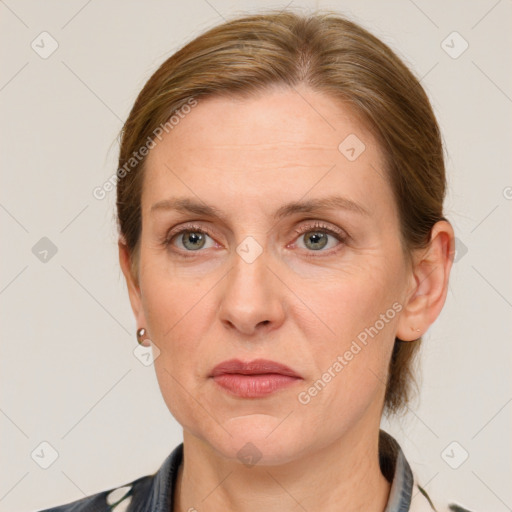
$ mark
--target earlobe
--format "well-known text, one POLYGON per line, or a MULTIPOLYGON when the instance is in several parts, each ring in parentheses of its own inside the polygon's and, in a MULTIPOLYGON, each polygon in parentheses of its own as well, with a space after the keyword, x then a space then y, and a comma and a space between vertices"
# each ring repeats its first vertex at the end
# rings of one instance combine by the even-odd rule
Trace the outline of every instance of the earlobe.
POLYGON ((444 305, 448 289, 449 276, 453 261, 454 247, 454 233, 450 222, 442 220, 436 223, 432 229, 430 244, 428 248, 417 252, 411 275, 412 289, 406 298, 402 314, 399 320, 396 336, 403 341, 412 341, 423 335, 439 315, 444 305))

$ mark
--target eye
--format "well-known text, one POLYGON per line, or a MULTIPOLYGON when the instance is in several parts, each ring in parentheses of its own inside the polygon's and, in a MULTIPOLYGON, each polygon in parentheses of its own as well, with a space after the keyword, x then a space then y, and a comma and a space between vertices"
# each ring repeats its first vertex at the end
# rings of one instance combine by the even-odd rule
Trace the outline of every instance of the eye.
POLYGON ((214 242, 207 230, 198 226, 186 226, 178 231, 174 231, 168 234, 163 241, 164 246, 168 246, 172 245, 184 252, 193 252, 205 248, 209 248, 213 246, 214 242), (206 245, 210 239, 210 245, 206 245), (176 244, 172 243, 176 240, 176 244))
POLYGON ((298 240, 303 242, 303 247, 299 246, 299 247, 309 249, 309 252, 325 252, 330 253, 329 249, 341 244, 335 244, 334 239, 343 244, 347 237, 342 230, 335 229, 321 223, 316 223, 313 225, 305 225, 295 231, 299 236, 298 240))
MULTIPOLYGON (((299 236, 298 240, 303 242, 297 245, 308 252, 307 256, 311 256, 311 252, 325 253, 330 254, 337 251, 336 247, 341 245, 348 239, 348 235, 342 230, 318 222, 316 223, 302 226, 295 231, 299 236), (339 242, 337 245, 335 241, 339 242)), ((163 246, 175 248, 175 252, 180 253, 184 256, 191 256, 190 253, 201 252, 201 249, 208 249, 216 246, 216 242, 212 238, 214 235, 204 228, 197 225, 186 225, 180 229, 174 230, 167 234, 161 242, 163 246)))

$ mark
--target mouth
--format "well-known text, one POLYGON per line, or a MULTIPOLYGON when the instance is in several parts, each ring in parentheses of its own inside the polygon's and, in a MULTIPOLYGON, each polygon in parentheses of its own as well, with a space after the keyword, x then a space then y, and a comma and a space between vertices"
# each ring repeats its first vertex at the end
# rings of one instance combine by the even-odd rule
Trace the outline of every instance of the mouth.
POLYGON ((302 380, 301 376, 290 368, 280 363, 268 360, 261 359, 245 362, 236 359, 232 359, 221 363, 214 368, 210 376, 216 384, 229 394, 244 398, 258 398, 267 396, 302 380))

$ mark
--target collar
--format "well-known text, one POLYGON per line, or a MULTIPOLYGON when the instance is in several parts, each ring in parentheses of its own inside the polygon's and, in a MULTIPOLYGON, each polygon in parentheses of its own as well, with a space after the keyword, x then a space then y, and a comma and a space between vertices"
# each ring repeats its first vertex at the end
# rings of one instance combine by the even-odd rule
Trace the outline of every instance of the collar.
POLYGON ((391 435, 380 429, 379 436, 379 459, 381 470, 391 484, 390 492, 387 505, 384 512, 408 512, 411 506, 412 494, 414 481, 413 474, 402 450, 398 443, 391 435))
MULTIPOLYGON (((379 461, 382 472, 391 484, 389 498, 384 512, 410 512, 414 478, 410 467, 397 441, 391 435, 380 429, 379 436, 379 461)), ((145 488, 143 506, 139 510, 143 512, 172 512, 174 503, 174 490, 179 467, 183 460, 183 443, 180 443, 168 456, 155 474, 144 479, 145 488)), ((134 498, 139 494, 134 488, 134 498)))

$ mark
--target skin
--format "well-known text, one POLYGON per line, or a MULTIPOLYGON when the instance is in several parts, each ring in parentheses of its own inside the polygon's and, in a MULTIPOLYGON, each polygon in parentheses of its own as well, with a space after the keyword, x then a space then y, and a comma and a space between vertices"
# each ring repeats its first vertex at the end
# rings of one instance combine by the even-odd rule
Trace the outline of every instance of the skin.
POLYGON ((433 227, 430 248, 413 253, 413 264, 408 266, 399 242, 398 212, 385 176, 383 155, 373 136, 346 106, 301 85, 294 90, 275 88, 250 99, 211 97, 203 100, 148 154, 142 198, 142 228, 138 283, 129 273, 130 254, 120 239, 119 255, 137 325, 146 327, 150 341, 161 351, 154 364, 161 392, 170 411, 183 428, 185 458, 178 475, 175 511, 276 511, 305 509, 309 511, 383 511, 391 488, 379 469, 378 438, 388 364, 396 335, 406 342, 420 337, 439 315, 446 297, 454 247, 452 226, 443 220, 433 227), (208 377, 215 364, 233 358, 249 361, 260 357, 284 363, 302 376, 301 380, 264 398, 242 398, 230 395, 208 377), (353 340, 397 302, 402 308, 308 404, 299 403, 298 394, 311 386, 349 349, 353 340), (366 208, 368 216, 338 208, 306 213, 296 212, 277 221, 271 215, 288 202, 321 198, 335 194, 344 196, 366 208), (171 197, 185 197, 223 210, 224 220, 201 214, 164 210, 150 211, 153 204, 171 197), (162 242, 171 229, 190 228, 189 221, 208 231, 204 246, 182 234, 173 237, 167 248, 162 242), (352 162, 337 147, 351 133, 365 143, 365 150, 352 162), (262 253, 250 264, 235 250, 250 235, 261 246, 262 253), (315 245, 316 221, 349 234, 343 242, 330 234, 315 245), (262 456, 254 466, 245 465, 236 453, 250 441, 262 456), (294 230, 308 228, 300 235, 294 230))

